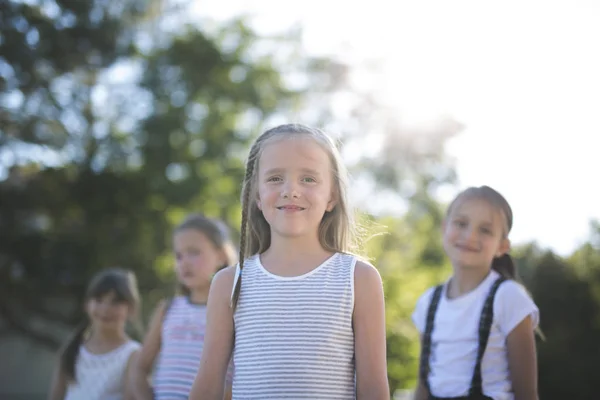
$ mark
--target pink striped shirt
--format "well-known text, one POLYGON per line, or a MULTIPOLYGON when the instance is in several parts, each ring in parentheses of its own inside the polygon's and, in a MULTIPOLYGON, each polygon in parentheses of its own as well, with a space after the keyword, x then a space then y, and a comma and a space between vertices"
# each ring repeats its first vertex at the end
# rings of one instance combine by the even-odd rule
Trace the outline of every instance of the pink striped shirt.
MULTIPOLYGON (((198 370, 204 343, 204 337, 206 329, 206 305, 192 304, 187 297, 179 296, 174 298, 164 318, 162 329, 162 342, 154 377, 154 391, 155 399, 159 400, 172 399, 188 399, 190 391, 198 370)), ((231 383, 233 372, 231 363, 227 375, 227 383, 231 383)))

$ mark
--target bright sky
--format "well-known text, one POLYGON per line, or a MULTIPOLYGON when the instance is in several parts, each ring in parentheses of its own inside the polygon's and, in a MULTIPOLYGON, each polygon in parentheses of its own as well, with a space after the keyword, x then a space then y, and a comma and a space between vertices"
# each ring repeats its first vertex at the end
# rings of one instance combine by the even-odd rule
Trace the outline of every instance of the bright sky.
POLYGON ((515 223, 511 238, 516 243, 533 240, 562 254, 567 254, 587 238, 589 219, 600 218, 600 182, 592 160, 600 154, 600 2, 593 0, 534 1, 530 0, 493 2, 485 1, 406 1, 372 0, 359 2, 315 0, 293 2, 277 0, 225 0, 220 2, 197 0, 196 7, 198 13, 220 19, 243 13, 256 15, 253 26, 261 32, 278 32, 290 27, 296 20, 303 24, 305 48, 312 53, 338 53, 343 48, 354 60, 382 58, 386 72, 381 77, 382 87, 386 87, 386 101, 397 108, 404 118, 422 120, 442 112, 447 113, 466 125, 466 130, 449 144, 449 152, 456 157, 461 187, 486 184, 496 188, 505 195, 513 207, 515 223))

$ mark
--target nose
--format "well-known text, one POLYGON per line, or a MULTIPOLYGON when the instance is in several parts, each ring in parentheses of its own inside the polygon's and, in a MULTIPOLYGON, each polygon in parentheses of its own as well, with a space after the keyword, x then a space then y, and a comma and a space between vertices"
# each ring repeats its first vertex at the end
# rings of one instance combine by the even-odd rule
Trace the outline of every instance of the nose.
POLYGON ((477 236, 477 232, 475 228, 471 227, 467 227, 463 232, 463 237, 466 241, 470 242, 476 240, 477 236))
POLYGON ((104 301, 99 304, 98 305, 98 310, 100 315, 105 315, 109 313, 111 308, 111 303, 106 301, 104 301))
POLYGON ((189 256, 187 255, 180 255, 176 260, 176 264, 178 267, 182 267, 186 266, 189 262, 189 256))
POLYGON ((288 181, 283 185, 282 189, 281 196, 286 199, 293 198, 299 198, 300 196, 297 185, 294 181, 288 181))

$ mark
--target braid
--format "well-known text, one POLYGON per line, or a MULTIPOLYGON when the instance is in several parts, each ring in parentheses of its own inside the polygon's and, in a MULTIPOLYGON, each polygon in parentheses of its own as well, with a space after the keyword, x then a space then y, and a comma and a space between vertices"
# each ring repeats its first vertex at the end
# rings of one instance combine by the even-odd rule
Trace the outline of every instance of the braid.
POLYGON ((252 189, 252 184, 254 169, 256 161, 256 156, 258 152, 259 146, 255 144, 252 149, 247 162, 246 171, 243 188, 242 203, 242 208, 241 235, 239 255, 239 263, 240 275, 235 285, 232 300, 232 307, 235 312, 240 294, 241 288, 242 272, 244 260, 246 256, 248 237, 248 217, 249 211, 252 206, 250 203, 250 197, 252 189))

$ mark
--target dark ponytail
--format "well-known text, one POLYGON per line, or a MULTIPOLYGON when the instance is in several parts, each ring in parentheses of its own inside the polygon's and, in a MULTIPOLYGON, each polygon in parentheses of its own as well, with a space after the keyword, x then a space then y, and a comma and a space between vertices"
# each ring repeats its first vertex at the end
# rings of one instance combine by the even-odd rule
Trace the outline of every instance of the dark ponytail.
POLYGON ((79 325, 73 333, 71 338, 66 344, 60 356, 60 366, 68 381, 76 381, 75 368, 76 361, 79 354, 79 350, 84 338, 84 336, 90 325, 88 317, 86 317, 84 322, 79 325))
POLYGON ((507 252, 501 256, 493 259, 491 267, 502 276, 507 279, 517 280, 516 268, 511 256, 507 252))

